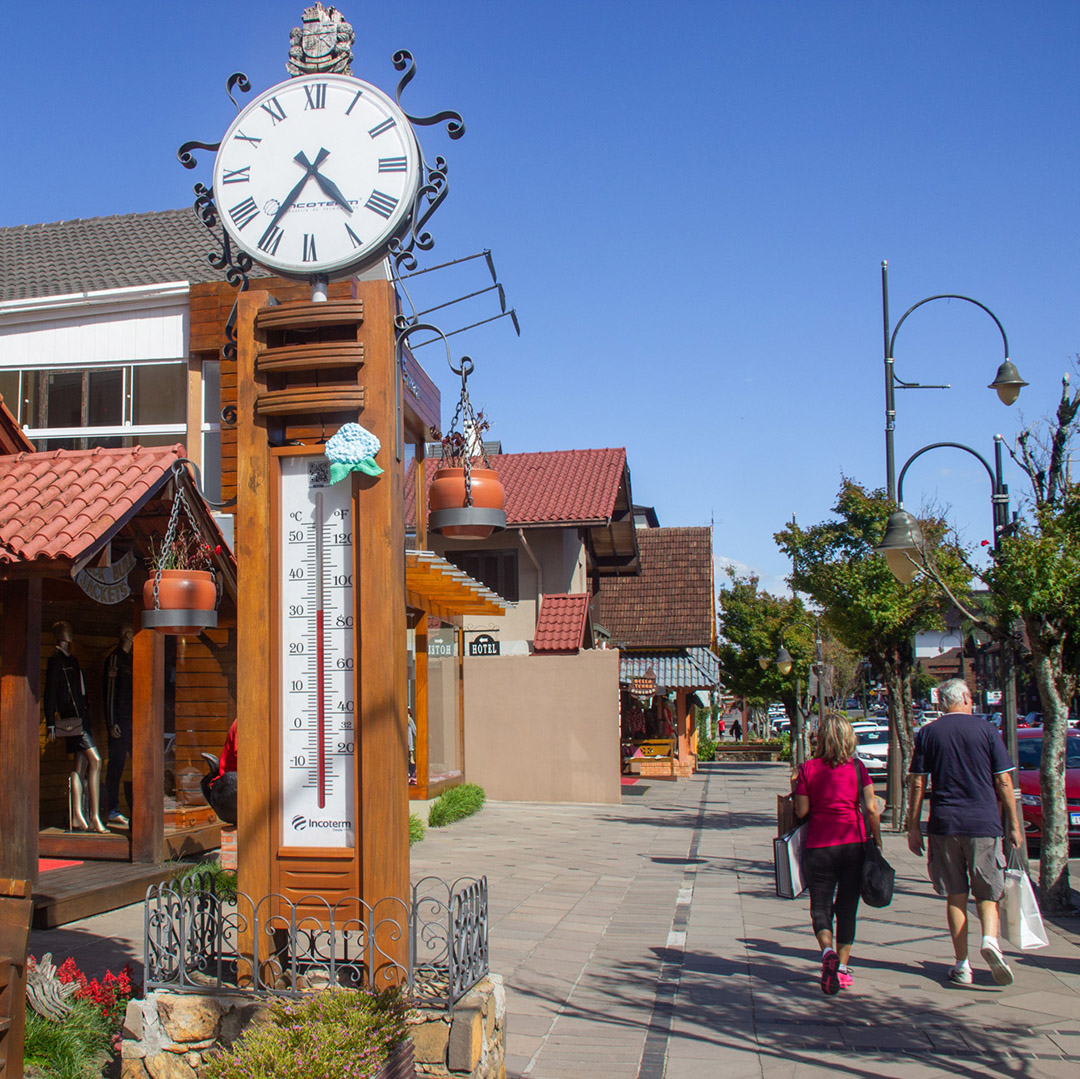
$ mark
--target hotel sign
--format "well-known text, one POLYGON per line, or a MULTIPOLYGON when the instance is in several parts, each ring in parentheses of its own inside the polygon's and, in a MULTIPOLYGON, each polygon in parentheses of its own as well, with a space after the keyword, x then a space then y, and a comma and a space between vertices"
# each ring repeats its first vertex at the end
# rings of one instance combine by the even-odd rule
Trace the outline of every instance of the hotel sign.
POLYGON ((470 657, 482 656, 496 656, 500 655, 500 646, 499 641, 495 640, 490 634, 480 634, 469 643, 469 653, 470 657))

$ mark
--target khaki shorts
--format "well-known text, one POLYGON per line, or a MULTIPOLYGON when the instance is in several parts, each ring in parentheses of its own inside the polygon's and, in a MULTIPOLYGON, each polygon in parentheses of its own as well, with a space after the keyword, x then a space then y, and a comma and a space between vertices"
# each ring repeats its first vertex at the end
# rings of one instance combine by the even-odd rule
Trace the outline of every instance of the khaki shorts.
POLYGON ((1001 837, 975 837, 956 835, 928 835, 928 874, 937 894, 945 895, 970 893, 976 901, 999 901, 1004 891, 1004 872, 1006 864, 1001 837))

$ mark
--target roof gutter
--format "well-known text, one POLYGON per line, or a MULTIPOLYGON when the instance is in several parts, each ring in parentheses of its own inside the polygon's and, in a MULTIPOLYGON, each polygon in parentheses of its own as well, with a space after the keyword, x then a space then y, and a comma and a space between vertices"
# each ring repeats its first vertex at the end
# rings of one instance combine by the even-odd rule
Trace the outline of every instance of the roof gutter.
POLYGON ((519 527, 516 531, 523 547, 534 567, 537 575, 537 585, 538 601, 536 607, 534 619, 534 628, 538 621, 540 609, 540 602, 544 594, 543 579, 543 572, 540 564, 532 550, 525 536, 524 530, 519 527))

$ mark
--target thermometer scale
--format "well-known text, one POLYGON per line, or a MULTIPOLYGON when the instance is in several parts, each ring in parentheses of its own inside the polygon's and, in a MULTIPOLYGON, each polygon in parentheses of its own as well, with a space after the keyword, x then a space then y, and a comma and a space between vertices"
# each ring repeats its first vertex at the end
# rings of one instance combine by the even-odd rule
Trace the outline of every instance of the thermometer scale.
POLYGON ((278 699, 281 747, 282 843, 285 847, 353 848, 355 844, 355 716, 353 536, 351 483, 329 484, 329 461, 324 457, 307 454, 280 457, 280 520, 279 617, 281 676, 278 699))

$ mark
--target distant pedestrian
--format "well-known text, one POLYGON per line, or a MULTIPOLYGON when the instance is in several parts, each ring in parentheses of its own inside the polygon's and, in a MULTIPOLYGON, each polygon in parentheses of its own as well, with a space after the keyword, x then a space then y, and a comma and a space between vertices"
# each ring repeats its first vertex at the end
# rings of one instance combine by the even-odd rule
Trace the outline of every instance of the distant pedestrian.
POLYGON ((1004 869, 1002 809, 1007 819, 1011 842, 1018 847, 1025 841, 1016 810, 1011 772, 1013 765, 998 731, 984 720, 973 716, 973 701, 967 684, 959 678, 946 681, 938 690, 945 714, 918 731, 910 771, 909 849, 920 855, 925 847, 920 822, 927 775, 931 782, 931 804, 927 832, 928 874, 937 894, 947 896, 947 920, 956 961, 947 973, 948 980, 965 986, 974 982, 968 955, 967 905, 969 893, 974 897, 982 932, 980 952, 997 985, 1009 985, 1014 978, 998 943, 999 914, 997 905, 1004 891, 1004 869))
POLYGON ((847 717, 836 712, 827 716, 821 726, 814 757, 802 765, 793 780, 794 807, 798 818, 809 816, 802 866, 809 892, 812 927, 822 952, 821 989, 830 996, 854 983, 849 961, 855 937, 865 843, 868 829, 877 845, 881 847, 880 824, 873 784, 863 764, 854 757, 858 740, 847 717))
POLYGON ((725 722, 723 717, 718 717, 718 739, 722 739, 724 735, 725 731, 725 722))
POLYGON ((732 727, 732 737, 736 742, 740 742, 742 738, 742 726, 740 720, 736 719, 732 727))

